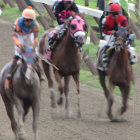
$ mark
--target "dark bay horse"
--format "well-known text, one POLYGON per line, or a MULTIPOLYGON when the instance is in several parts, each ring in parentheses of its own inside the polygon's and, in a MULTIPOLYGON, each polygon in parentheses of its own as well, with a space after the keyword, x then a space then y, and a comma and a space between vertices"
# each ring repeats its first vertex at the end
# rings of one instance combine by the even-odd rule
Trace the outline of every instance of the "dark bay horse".
POLYGON ((122 96, 122 106, 120 110, 119 111, 120 113, 118 114, 122 115, 125 111, 126 112, 128 104, 128 100, 130 89, 130 83, 133 77, 132 68, 132 67, 130 64, 130 54, 128 48, 127 40, 128 32, 126 28, 119 28, 116 34, 114 45, 114 47, 110 53, 109 58, 108 69, 107 73, 108 73, 109 84, 109 88, 107 88, 106 83, 106 72, 98 69, 100 82, 102 87, 104 91, 105 96, 108 102, 108 109, 107 113, 110 120, 113 121, 117 120, 117 117, 116 120, 113 116, 112 111, 112 106, 114 101, 113 98, 113 91, 115 86, 118 86, 121 92, 122 96))
MULTIPOLYGON (((25 117, 27 114, 29 110, 29 107, 32 107, 33 113, 33 126, 34 136, 34 140, 37 140, 38 135, 37 132, 38 120, 39 116, 40 104, 40 81, 38 75, 35 70, 30 61, 26 62, 25 61, 22 63, 20 63, 15 72, 12 79, 12 83, 10 87, 12 86, 12 88, 9 88, 9 85, 7 85, 7 73, 11 63, 6 64, 2 70, 1 72, 0 79, 0 91, 3 101, 5 105, 8 116, 11 122, 11 126, 13 131, 15 135, 16 140, 22 140, 26 139, 26 134, 24 130, 24 123, 25 117), (16 108, 18 115, 18 124, 16 121, 14 114, 14 104, 16 108)), ((30 53, 29 52, 27 56, 29 56, 30 53)))
MULTIPOLYGON (((68 94, 69 88, 70 76, 72 76, 76 84, 78 96, 78 113, 79 117, 81 115, 80 110, 80 97, 79 80, 80 64, 81 60, 80 49, 84 43, 84 38, 86 34, 87 30, 87 25, 84 19, 79 16, 76 16, 76 17, 72 19, 68 25, 68 27, 67 31, 62 40, 58 41, 55 47, 55 51, 53 52, 52 59, 52 63, 60 70, 58 70, 54 68, 53 70, 55 77, 56 80, 58 84, 58 88, 60 93, 60 97, 58 101, 58 104, 61 105, 63 104, 63 91, 64 93, 66 98, 65 103, 66 113, 68 116, 69 112, 69 105, 68 94), (64 78, 64 87, 62 83, 62 82, 62 78, 64 78)), ((54 107, 55 107, 55 99, 54 95, 53 82, 51 77, 50 68, 48 64, 42 60, 44 71, 48 80, 48 85, 50 89, 51 97, 51 106, 54 107)), ((43 54, 43 51, 46 47, 45 43, 45 39, 48 34, 48 32, 45 32, 42 36, 40 40, 39 49, 39 53, 43 54)))

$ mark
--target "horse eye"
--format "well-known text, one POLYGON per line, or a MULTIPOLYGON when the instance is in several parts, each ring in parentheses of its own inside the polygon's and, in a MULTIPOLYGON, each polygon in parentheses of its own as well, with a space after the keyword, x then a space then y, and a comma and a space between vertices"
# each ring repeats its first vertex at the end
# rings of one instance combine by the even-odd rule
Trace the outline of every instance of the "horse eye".
POLYGON ((76 25, 75 24, 71 24, 71 30, 75 30, 76 29, 76 25))
POLYGON ((83 26, 84 31, 88 32, 87 31, 87 25, 85 23, 83 26))

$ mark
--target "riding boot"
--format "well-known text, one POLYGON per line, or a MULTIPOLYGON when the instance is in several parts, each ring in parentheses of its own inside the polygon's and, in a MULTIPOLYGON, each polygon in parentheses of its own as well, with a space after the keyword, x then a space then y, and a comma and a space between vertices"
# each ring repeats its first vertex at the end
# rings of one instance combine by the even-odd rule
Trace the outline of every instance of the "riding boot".
POLYGON ((13 59, 12 62, 12 63, 8 71, 7 78, 8 80, 12 80, 11 79, 13 75, 14 70, 16 69, 17 63, 17 59, 13 59))
POLYGON ((54 44, 56 40, 57 42, 57 37, 58 33, 54 33, 53 35, 48 41, 49 46, 50 50, 54 50, 54 44))
POLYGON ((132 65, 136 63, 135 56, 130 56, 130 64, 132 65))

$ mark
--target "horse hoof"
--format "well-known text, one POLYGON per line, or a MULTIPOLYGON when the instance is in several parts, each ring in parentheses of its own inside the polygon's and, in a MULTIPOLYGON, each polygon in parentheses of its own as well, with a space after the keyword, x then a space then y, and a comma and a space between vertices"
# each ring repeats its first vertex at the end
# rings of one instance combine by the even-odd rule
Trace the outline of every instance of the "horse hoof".
POLYGON ((56 108, 56 103, 54 102, 52 102, 51 105, 52 108, 56 108))
POLYGON ((20 129, 18 133, 19 140, 26 140, 27 138, 27 136, 24 130, 25 129, 20 129))
POLYGON ((80 110, 77 114, 78 119, 79 118, 83 118, 82 117, 80 110))
POLYGON ((62 105, 63 103, 63 98, 61 96, 57 102, 58 105, 62 105))

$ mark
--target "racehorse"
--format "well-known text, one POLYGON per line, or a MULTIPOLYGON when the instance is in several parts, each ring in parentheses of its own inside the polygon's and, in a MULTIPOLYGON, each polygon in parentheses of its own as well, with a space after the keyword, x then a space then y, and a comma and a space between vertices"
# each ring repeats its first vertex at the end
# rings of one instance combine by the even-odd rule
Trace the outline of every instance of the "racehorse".
POLYGON ((24 130, 24 126, 25 116, 26 116, 28 112, 30 107, 32 107, 33 115, 33 126, 34 136, 34 140, 37 140, 38 135, 37 132, 38 120, 39 116, 40 104, 40 82, 39 77, 37 73, 32 64, 33 60, 33 55, 31 51, 26 52, 28 53, 24 53, 27 55, 24 55, 26 59, 23 59, 21 63, 19 64, 12 78, 11 82, 10 87, 7 84, 7 73, 9 68, 11 64, 10 62, 4 66, 4 67, 1 72, 0 79, 0 91, 3 101, 5 105, 8 116, 11 122, 11 126, 13 131, 15 135, 16 140, 22 140, 26 139, 26 134, 24 130), (18 115, 18 124, 16 121, 14 114, 14 104, 16 108, 18 115))
POLYGON ((128 49, 128 45, 127 41, 128 33, 129 33, 127 29, 125 28, 119 28, 117 32, 116 31, 114 46, 109 52, 109 56, 108 71, 107 71, 109 82, 109 89, 107 88, 106 83, 106 71, 103 71, 98 69, 99 77, 101 85, 104 91, 104 93, 108 103, 108 109, 107 113, 110 120, 113 121, 117 120, 117 118, 114 118, 112 112, 112 106, 114 102, 113 97, 113 91, 115 86, 118 86, 121 92, 122 96, 122 106, 120 110, 119 109, 119 114, 121 115, 125 112, 126 112, 128 104, 128 100, 130 89, 130 83, 133 78, 132 65, 131 67, 130 60, 130 53, 128 49))
MULTIPOLYGON (((58 84, 58 89, 60 93, 60 96, 58 101, 58 105, 62 105, 63 103, 63 91, 64 93, 66 98, 65 103, 66 114, 68 115, 69 113, 69 105, 68 94, 69 88, 70 76, 72 76, 76 84, 77 91, 78 95, 78 116, 81 116, 80 107, 80 97, 79 80, 80 64, 81 60, 80 49, 84 43, 84 38, 86 35, 87 29, 87 25, 85 20, 82 19, 84 19, 84 15, 82 18, 79 16, 75 16, 69 23, 67 26, 68 26, 67 31, 63 37, 63 39, 59 40, 56 44, 55 49, 52 56, 52 64, 53 64, 60 70, 53 68, 53 73, 54 71, 55 78, 58 84), (62 78, 64 78, 64 87, 62 83, 62 82, 62 78)), ((54 91, 53 86, 53 81, 50 74, 50 68, 48 64, 44 61, 42 61, 44 71, 48 80, 48 85, 50 89, 51 99, 51 106, 54 107, 56 106, 55 101, 54 91)), ((39 53, 42 54, 46 48, 45 39, 48 35, 48 32, 45 32, 42 36, 40 40, 39 47, 39 53)))

